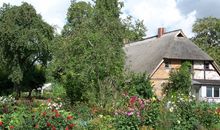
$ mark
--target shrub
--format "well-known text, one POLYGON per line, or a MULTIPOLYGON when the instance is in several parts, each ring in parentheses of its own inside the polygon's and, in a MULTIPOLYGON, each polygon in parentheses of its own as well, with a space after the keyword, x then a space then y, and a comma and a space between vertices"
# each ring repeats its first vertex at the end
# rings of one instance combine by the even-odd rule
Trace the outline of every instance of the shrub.
POLYGON ((140 97, 147 99, 152 98, 154 95, 152 89, 152 87, 149 77, 146 76, 146 74, 131 74, 129 78, 131 79, 125 84, 125 90, 131 95, 138 95, 140 97))
POLYGON ((212 104, 205 102, 196 102, 193 97, 189 97, 188 95, 180 94, 174 94, 169 97, 165 99, 164 98, 165 104, 162 108, 161 109, 161 119, 162 119, 159 125, 168 126, 167 130, 168 129, 178 130, 181 129, 199 129, 199 127, 204 127, 208 129, 209 129, 213 128, 216 124, 220 123, 220 115, 219 117, 220 110, 217 106, 216 104, 212 104), (165 106, 166 109, 164 109, 164 106, 165 106))
POLYGON ((170 127, 169 129, 176 130, 183 130, 181 129, 187 130, 192 129, 196 129, 199 123, 196 117, 196 113, 194 112, 195 102, 194 100, 186 95, 182 94, 174 94, 172 95, 166 99, 164 99, 165 101, 165 105, 164 103, 165 109, 163 106, 163 110, 161 114, 163 116, 164 114, 169 117, 167 117, 163 119, 160 125, 163 124, 163 126, 165 121, 170 127))
POLYGON ((122 129, 120 130, 131 129, 139 129, 139 127, 145 126, 149 126, 154 127, 157 125, 159 114, 159 104, 157 100, 155 98, 147 99, 140 98, 136 96, 131 96, 133 97, 126 96, 126 101, 124 104, 124 108, 118 109, 115 113, 115 125, 116 129, 122 129))
POLYGON ((212 104, 205 102, 201 102, 197 104, 196 105, 194 112, 196 113, 196 117, 199 121, 201 125, 209 129, 213 127, 215 125, 219 123, 220 123, 220 109, 216 104, 212 104))
POLYGON ((184 62, 180 68, 178 69, 180 70, 175 70, 171 71, 169 80, 168 85, 167 83, 164 87, 164 93, 169 96, 169 94, 177 93, 181 93, 187 95, 189 94, 191 87, 191 77, 189 69, 191 66, 192 65, 188 62, 184 62))

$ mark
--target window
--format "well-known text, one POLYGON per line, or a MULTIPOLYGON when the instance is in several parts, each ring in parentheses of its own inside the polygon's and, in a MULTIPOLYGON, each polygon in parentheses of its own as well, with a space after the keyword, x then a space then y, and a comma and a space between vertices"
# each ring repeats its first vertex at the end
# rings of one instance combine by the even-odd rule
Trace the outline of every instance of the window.
POLYGON ((206 92, 207 97, 212 97, 212 87, 207 87, 206 92))
POLYGON ((212 87, 210 86, 206 88, 206 97, 220 97, 220 87, 216 87, 218 86, 212 87))
POLYGON ((170 66, 170 61, 169 60, 165 60, 164 64, 165 62, 165 68, 169 68, 170 66))
POLYGON ((214 87, 214 97, 219 97, 219 88, 218 87, 214 87))
POLYGON ((209 69, 209 62, 204 62, 204 69, 207 70, 209 69))

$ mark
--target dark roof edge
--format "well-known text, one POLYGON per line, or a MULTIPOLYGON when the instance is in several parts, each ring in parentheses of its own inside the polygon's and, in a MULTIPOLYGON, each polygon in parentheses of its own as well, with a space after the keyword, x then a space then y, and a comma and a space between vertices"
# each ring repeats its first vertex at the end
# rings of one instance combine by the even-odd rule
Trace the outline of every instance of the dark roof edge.
POLYGON ((189 60, 190 62, 190 60, 199 61, 215 61, 212 59, 208 60, 207 58, 207 60, 201 59, 191 59, 179 58, 175 58, 163 57, 163 59, 167 59, 170 60, 168 59, 173 60, 187 60, 185 61, 189 60))
POLYGON ((192 81, 193 83, 191 84, 196 85, 220 85, 220 80, 210 80, 196 79, 192 79, 192 81))
MULTIPOLYGON (((157 35, 155 35, 141 39, 142 40, 132 41, 125 44, 126 45, 127 44, 131 44, 137 42, 138 42, 150 39, 158 37, 158 33, 157 35)), ((182 30, 183 29, 177 29, 172 31, 166 32, 163 34, 168 34, 173 32, 180 31, 185 35, 182 30)))

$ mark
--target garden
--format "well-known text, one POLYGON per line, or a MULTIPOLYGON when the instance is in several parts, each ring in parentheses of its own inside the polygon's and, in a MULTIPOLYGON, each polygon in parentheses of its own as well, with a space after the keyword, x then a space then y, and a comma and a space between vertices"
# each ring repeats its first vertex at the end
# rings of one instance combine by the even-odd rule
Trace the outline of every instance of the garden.
POLYGON ((54 27, 45 22, 32 5, 24 2, 19 6, 13 6, 5 3, 0 9, 0 130, 30 130, 34 129, 45 130, 151 130, 220 130, 220 105, 216 103, 199 102, 195 100, 195 96, 190 94, 191 82, 190 74, 188 70, 189 66, 187 62, 183 64, 181 68, 170 73, 170 77, 168 83, 163 85, 164 99, 158 99, 154 93, 153 86, 147 74, 136 74, 129 72, 124 68, 125 61, 125 55, 123 50, 124 40, 129 42, 142 40, 145 35, 146 29, 141 20, 136 20, 132 16, 122 19, 120 16, 123 3, 116 0, 95 0, 93 4, 81 1, 78 2, 73 0, 67 12, 66 23, 60 34, 56 32, 54 27), (37 91, 46 83, 51 83, 51 89, 47 90, 40 94, 37 91))
POLYGON ((197 102, 191 97, 180 94, 174 95, 161 101, 155 98, 157 97, 147 98, 143 98, 140 96, 130 96, 125 93, 121 95, 121 99, 117 99, 114 104, 106 104, 109 106, 104 108, 96 104, 79 103, 72 105, 62 98, 51 97, 47 99, 40 99, 34 98, 30 100, 23 99, 17 100, 12 96, 4 96, 0 97, 0 129, 18 130, 22 129, 23 130, 37 129, 68 130, 74 129, 85 130, 101 129, 108 130, 147 130, 189 130, 193 129, 206 130, 216 130, 220 128, 220 108, 219 104, 212 104, 204 102, 197 102))
POLYGON ((187 74, 183 72, 186 67, 182 66, 178 71, 171 73, 170 84, 166 86, 164 91, 168 93, 166 95, 162 100, 158 100, 156 96, 153 93, 151 84, 149 80, 145 78, 147 75, 132 75, 130 81, 125 83, 124 89, 120 91, 118 90, 109 90, 102 94, 109 95, 108 96, 100 98, 97 102, 79 101, 72 104, 70 98, 68 98, 65 89, 60 85, 55 85, 51 91, 47 91, 41 96, 33 94, 32 99, 26 98, 27 94, 23 93, 22 97, 17 101, 13 95, 0 97, 0 129, 5 130, 5 129, 12 130, 23 130, 38 129, 42 130, 46 129, 59 130, 69 130, 73 129, 82 130, 155 130, 190 130, 194 129, 203 130, 215 130, 220 129, 220 105, 215 103, 201 102, 196 101, 194 96, 183 92, 188 87, 186 87, 181 90, 177 90, 172 85, 181 77, 185 77, 183 81, 187 81, 187 74), (116 94, 111 96, 110 97, 109 92, 116 94))

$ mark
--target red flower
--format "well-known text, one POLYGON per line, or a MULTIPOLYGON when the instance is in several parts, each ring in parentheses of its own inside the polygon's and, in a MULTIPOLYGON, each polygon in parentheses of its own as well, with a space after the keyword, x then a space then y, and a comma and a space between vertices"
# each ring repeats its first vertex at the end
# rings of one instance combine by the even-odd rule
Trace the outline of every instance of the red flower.
POLYGON ((132 106, 135 102, 137 98, 136 96, 132 96, 129 101, 129 102, 132 106))
POLYGON ((69 127, 72 128, 76 125, 74 124, 70 124, 69 127))
POLYGON ((36 123, 35 128, 37 128, 38 130, 39 126, 38 123, 37 125, 36 123))
POLYGON ((56 130, 56 126, 55 128, 53 125, 52 130, 56 130))
POLYGON ((69 130, 68 126, 66 126, 65 130, 69 130))
POLYGON ((54 109, 53 112, 58 113, 58 110, 54 109))
POLYGON ((56 113, 55 116, 56 117, 58 118, 59 116, 60 118, 60 114, 58 113, 56 113))
POLYGON ((67 120, 69 120, 73 118, 73 116, 69 115, 68 117, 67 115, 67 120))
POLYGON ((52 125, 48 122, 47 121, 47 126, 50 127, 52 125))
POLYGON ((45 115, 48 113, 44 112, 42 114, 43 116, 47 116, 45 115))
POLYGON ((14 126, 9 126, 10 129, 14 129, 14 126))
POLYGON ((0 120, 0 126, 4 125, 3 124, 2 120, 1 122, 0 120))

